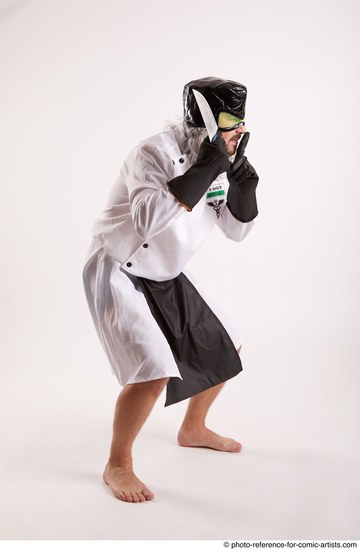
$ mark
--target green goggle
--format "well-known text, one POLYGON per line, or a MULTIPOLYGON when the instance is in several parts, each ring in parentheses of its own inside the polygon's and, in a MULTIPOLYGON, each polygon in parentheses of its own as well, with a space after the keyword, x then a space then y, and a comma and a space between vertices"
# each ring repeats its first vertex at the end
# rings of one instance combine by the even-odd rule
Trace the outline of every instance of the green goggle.
POLYGON ((233 130, 245 124, 245 120, 237 117, 229 113, 224 112, 220 112, 218 118, 218 126, 219 130, 224 132, 233 130))

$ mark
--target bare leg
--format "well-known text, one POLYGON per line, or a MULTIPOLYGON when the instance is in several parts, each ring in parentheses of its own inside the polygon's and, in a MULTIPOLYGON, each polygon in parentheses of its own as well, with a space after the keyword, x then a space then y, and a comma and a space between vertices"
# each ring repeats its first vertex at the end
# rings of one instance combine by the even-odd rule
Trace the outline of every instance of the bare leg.
POLYGON ((134 473, 132 463, 132 446, 136 437, 149 415, 156 401, 167 382, 170 378, 164 378, 143 383, 129 384, 121 391, 116 403, 113 427, 113 437, 108 461, 103 476, 104 481, 109 485, 115 496, 121 500, 129 502, 141 502, 154 499, 154 494, 137 477, 134 473))
MULTIPOLYGON (((232 439, 220 436, 205 426, 205 419, 211 405, 225 384, 225 381, 190 398, 186 414, 178 434, 178 443, 182 446, 191 446, 208 447, 219 451, 236 452, 240 452, 242 447, 240 443, 232 439)), ((241 346, 237 351, 240 353, 241 346)))

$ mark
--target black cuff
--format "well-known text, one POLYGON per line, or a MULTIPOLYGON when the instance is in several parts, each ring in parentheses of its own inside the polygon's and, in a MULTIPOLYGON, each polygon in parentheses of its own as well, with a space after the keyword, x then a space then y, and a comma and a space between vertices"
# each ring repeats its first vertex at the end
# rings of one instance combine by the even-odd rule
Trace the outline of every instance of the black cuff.
POLYGON ((219 174, 218 163, 213 163, 203 166, 195 165, 182 175, 176 177, 168 183, 168 187, 181 203, 185 205, 190 210, 198 203, 209 187, 219 174))
POLYGON ((227 197, 227 206, 234 217, 240 221, 244 223, 252 221, 258 214, 257 204, 256 197, 255 189, 249 191, 245 194, 241 193, 237 186, 230 185, 227 197))
POLYGON ((190 210, 198 203, 217 176, 228 169, 229 163, 225 142, 220 138, 216 144, 210 144, 207 137, 200 147, 198 161, 182 175, 176 177, 168 183, 168 187, 180 202, 190 210))

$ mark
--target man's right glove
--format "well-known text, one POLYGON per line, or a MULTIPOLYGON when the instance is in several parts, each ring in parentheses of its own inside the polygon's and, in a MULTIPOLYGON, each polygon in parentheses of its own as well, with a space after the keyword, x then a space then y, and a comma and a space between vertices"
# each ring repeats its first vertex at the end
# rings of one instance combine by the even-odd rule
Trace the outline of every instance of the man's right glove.
POLYGON ((244 155, 245 149, 250 136, 248 131, 243 136, 240 143, 233 163, 227 171, 227 175, 229 183, 229 188, 227 198, 227 206, 235 218, 242 222, 247 223, 254 219, 258 214, 256 197, 255 193, 259 178, 255 170, 244 155))
POLYGON ((190 211, 197 204, 208 189, 212 182, 216 179, 218 175, 228 170, 230 166, 229 158, 225 141, 219 137, 214 143, 210 143, 208 136, 201 144, 197 161, 182 175, 176 177, 168 182, 168 186, 171 191, 182 204, 190 211))

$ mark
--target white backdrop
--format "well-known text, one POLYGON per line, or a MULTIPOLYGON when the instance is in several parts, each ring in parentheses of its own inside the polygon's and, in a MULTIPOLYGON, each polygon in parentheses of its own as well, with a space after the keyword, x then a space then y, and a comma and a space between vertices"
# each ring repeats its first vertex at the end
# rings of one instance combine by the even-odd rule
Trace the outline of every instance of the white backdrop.
MULTIPOLYGON (((359 3, 355 0, 229 0, 224 4, 209 0, 185 0, 178 4, 160 0, 140 4, 127 0, 10 0, 0 2, 1 139, 1 218, 3 241, 1 284, 2 385, 4 392, 1 407, 5 506, 0 534, 4 538, 179 538, 360 538, 355 522, 359 485, 357 462, 360 452, 358 431, 359 345, 359 217, 360 187, 358 161, 359 96, 359 3), (219 471, 219 491, 224 489, 221 470, 233 465, 230 494, 246 496, 214 522, 207 507, 205 524, 199 515, 213 497, 204 476, 194 500, 192 469, 179 486, 190 487, 185 506, 167 517, 167 529, 155 529, 154 520, 161 511, 150 505, 132 507, 110 498, 100 483, 109 448, 113 410, 120 389, 98 341, 85 300, 81 275, 93 221, 100 213, 126 154, 139 140, 162 130, 167 121, 182 113, 182 88, 187 81, 209 75, 238 80, 248 86, 247 127, 251 134, 247 155, 259 174, 258 198, 259 214, 255 228, 242 244, 228 241, 216 230, 189 266, 203 285, 212 291, 239 323, 246 338, 242 355, 244 372, 226 385, 209 414, 209 425, 244 442, 244 452, 238 457, 171 447, 171 464, 192 458, 219 471), (128 519, 121 527, 110 522, 105 530, 103 514, 119 514, 119 506, 128 519), (148 514, 141 531, 135 527, 134 507, 148 514), (274 471, 259 482, 259 473, 274 468, 287 487, 280 489, 274 471), (19 523, 19 513, 31 502, 32 513, 19 523), (302 461, 300 470, 290 468, 289 456, 302 461), (86 482, 86 505, 78 500, 85 490, 78 481, 86 482), (262 492, 269 482, 277 498, 262 492), (184 514, 184 525, 178 523, 178 514, 184 514), (201 491, 210 492, 202 501, 201 491)), ((162 501, 170 488, 168 508, 178 501, 179 478, 170 476, 163 487, 167 443, 173 445, 186 403, 164 409, 162 394, 136 445, 142 477, 162 501), (146 444, 157 450, 146 458, 146 444)))

